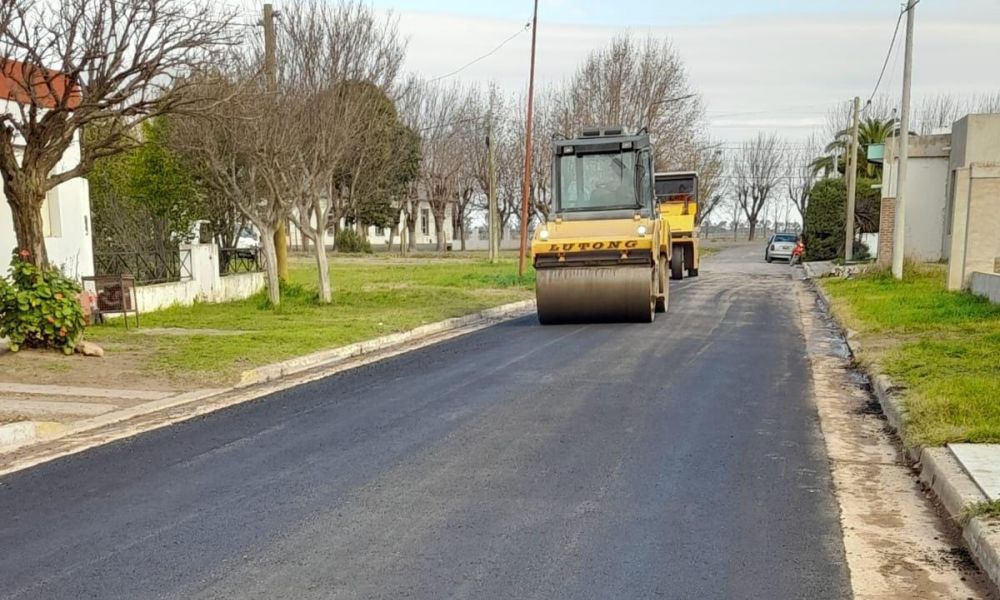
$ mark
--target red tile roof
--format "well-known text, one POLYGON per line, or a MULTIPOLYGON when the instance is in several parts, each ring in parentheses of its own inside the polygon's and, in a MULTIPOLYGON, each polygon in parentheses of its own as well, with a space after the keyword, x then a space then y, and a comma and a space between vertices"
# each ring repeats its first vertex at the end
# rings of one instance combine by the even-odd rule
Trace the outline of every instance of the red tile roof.
POLYGON ((22 104, 33 104, 43 108, 55 108, 62 105, 72 109, 79 106, 81 97, 79 85, 71 85, 66 75, 11 59, 0 59, 0 99, 12 100, 22 104))

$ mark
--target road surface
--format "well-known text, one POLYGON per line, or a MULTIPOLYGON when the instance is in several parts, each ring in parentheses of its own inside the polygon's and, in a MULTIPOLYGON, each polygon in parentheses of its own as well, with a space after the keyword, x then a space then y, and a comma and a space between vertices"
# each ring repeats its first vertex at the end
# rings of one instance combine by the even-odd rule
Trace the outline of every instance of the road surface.
POLYGON ((651 325, 594 324, 540 327, 532 317, 513 321, 204 417, 0 478, 0 599, 491 598, 843 598, 851 595, 838 512, 815 404, 809 395, 809 370, 787 265, 765 265, 755 249, 736 248, 707 259, 700 278, 672 284, 670 311, 651 325))

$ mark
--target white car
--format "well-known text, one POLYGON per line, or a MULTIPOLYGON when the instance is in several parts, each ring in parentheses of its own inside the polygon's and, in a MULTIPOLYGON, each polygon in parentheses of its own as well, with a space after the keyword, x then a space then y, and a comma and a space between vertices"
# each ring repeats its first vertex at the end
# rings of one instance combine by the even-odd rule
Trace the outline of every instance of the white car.
POLYGON ((258 238, 254 232, 244 229, 240 234, 236 242, 236 255, 242 258, 250 258, 255 257, 260 248, 260 243, 258 238))
POLYGON ((769 263, 775 259, 786 260, 790 260, 794 249, 796 245, 798 236, 793 233, 775 233, 768 241, 765 252, 765 260, 769 263))

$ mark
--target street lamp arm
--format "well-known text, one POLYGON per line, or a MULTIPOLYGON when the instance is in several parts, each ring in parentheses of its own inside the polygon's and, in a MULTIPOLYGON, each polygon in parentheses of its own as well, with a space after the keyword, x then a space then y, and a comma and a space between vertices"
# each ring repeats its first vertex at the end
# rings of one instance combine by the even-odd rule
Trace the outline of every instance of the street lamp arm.
POLYGON ((698 94, 690 93, 680 96, 656 100, 649 103, 646 110, 646 121, 648 125, 652 120, 652 111, 653 107, 664 104, 679 102, 693 98, 698 94))

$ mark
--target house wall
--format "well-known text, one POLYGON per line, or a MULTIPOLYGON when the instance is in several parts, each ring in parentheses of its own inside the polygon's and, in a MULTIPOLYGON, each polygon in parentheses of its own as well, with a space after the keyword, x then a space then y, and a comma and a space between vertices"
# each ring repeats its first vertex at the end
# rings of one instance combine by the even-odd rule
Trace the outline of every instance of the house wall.
POLYGON ((948 278, 948 289, 956 290, 969 287, 973 274, 977 272, 994 273, 1000 261, 1000 162, 994 163, 974 163, 970 166, 956 169, 954 173, 955 181, 954 207, 952 217, 953 222, 952 253, 949 261, 948 278))
POLYGON ((1000 173, 1000 114, 973 114, 960 119, 953 125, 953 140, 950 163, 951 177, 948 210, 948 227, 951 235, 947 240, 950 247, 948 278, 948 287, 955 290, 969 287, 974 272, 993 273, 1000 258, 1000 173))
MULTIPOLYGON (((943 241, 947 210, 947 183, 948 179, 950 135, 910 136, 906 189, 904 197, 906 216, 904 244, 906 256, 921 261, 937 261, 946 257, 943 241)), ((886 242, 880 245, 878 259, 881 264, 891 264, 895 213, 895 203, 898 166, 898 148, 893 138, 887 141, 883 173, 882 198, 883 207, 880 216, 880 238, 886 242)))
POLYGON ((951 159, 950 164, 951 169, 969 165, 975 162, 995 162, 1000 160, 1000 114, 971 114, 957 121, 953 126, 951 159))
MULTIPOLYGON (((76 279, 94 274, 91 214, 87 179, 77 178, 63 184, 51 191, 43 208, 43 218, 46 222, 47 235, 45 241, 50 263, 61 268, 69 276, 76 279)), ((0 205, 0 272, 6 272, 10 254, 17 244, 10 207, 5 198, 0 205)), ((56 168, 57 172, 65 171, 77 164, 79 160, 79 145, 75 140, 56 168)), ((0 181, 0 194, 3 188, 0 181)))

